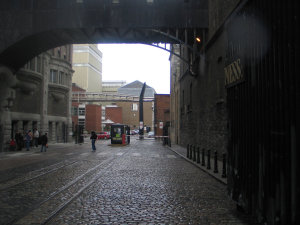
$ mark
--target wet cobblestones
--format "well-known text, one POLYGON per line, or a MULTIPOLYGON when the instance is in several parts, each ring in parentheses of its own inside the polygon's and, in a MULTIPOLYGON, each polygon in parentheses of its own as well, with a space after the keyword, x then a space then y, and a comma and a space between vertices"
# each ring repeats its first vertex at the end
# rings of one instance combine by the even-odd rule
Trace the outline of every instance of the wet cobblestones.
MULTIPOLYGON (((0 191, 0 224, 5 224, 13 218, 18 216, 11 212, 24 212, 34 205, 39 204, 35 209, 29 212, 15 224, 41 224, 60 206, 74 198, 58 215, 51 220, 48 224, 253 224, 250 218, 240 214, 236 211, 234 203, 227 197, 226 186, 208 175, 193 165, 187 162, 167 148, 162 146, 160 142, 146 140, 142 141, 132 140, 130 145, 125 147, 114 147, 108 146, 108 142, 97 142, 97 153, 91 153, 89 144, 81 145, 82 150, 73 152, 61 150, 62 160, 57 166, 63 166, 68 157, 78 156, 81 160, 69 166, 64 166, 44 176, 39 177, 32 182, 30 181, 21 186, 16 185, 14 190, 0 191), (42 202, 65 185, 74 182, 68 189, 64 190, 49 201, 42 202), (80 177, 92 168, 98 168, 86 176, 80 177), (75 183, 76 178, 81 181, 75 183), (87 189, 83 188, 90 183, 87 189), (98 166, 102 161, 103 165, 98 166)), ((36 171, 30 176, 38 175, 38 171, 52 171, 55 167, 48 166, 36 171)), ((24 177, 29 176, 28 172, 24 177)))

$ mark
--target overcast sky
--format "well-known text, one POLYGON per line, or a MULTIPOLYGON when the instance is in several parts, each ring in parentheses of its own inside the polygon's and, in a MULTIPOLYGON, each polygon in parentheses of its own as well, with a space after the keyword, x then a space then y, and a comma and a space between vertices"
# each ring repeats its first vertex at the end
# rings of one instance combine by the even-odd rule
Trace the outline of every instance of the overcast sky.
POLYGON ((103 67, 102 78, 104 81, 109 80, 125 80, 129 83, 136 80, 143 82, 155 89, 158 94, 170 94, 170 63, 169 58, 170 54, 168 52, 152 46, 137 44, 99 44, 98 47, 103 54, 102 61, 102 69, 103 67))

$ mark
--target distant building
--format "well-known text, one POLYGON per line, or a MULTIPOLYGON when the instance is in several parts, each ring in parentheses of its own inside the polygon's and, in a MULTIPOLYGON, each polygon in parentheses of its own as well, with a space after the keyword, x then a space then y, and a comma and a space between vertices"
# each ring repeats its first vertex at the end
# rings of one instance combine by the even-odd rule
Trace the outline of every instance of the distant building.
POLYGON ((101 114, 102 108, 101 110, 101 105, 87 104, 86 107, 86 117, 85 126, 85 130, 89 132, 94 131, 98 133, 98 132, 102 131, 102 123, 101 114))
MULTIPOLYGON (((118 93, 119 95, 132 96, 140 96, 141 91, 144 83, 141 82, 137 80, 133 82, 123 86, 118 89, 118 93)), ((150 97, 154 98, 155 93, 156 94, 155 90, 151 87, 147 85, 146 84, 145 94, 144 92, 144 97, 150 97)))
POLYGON ((126 81, 120 80, 122 81, 115 80, 117 81, 102 81, 102 93, 111 94, 118 94, 118 89, 126 84, 126 81))
MULTIPOLYGON (((130 126, 131 129, 139 129, 139 101, 122 101, 117 99, 112 101, 93 101, 89 101, 89 104, 96 105, 101 108, 101 115, 99 111, 91 116, 89 114, 90 112, 86 109, 88 102, 82 101, 80 98, 80 96, 84 97, 87 92, 76 84, 73 84, 73 93, 82 92, 73 97, 72 107, 73 117, 72 115, 74 127, 77 124, 83 125, 85 130, 90 131, 90 127, 87 127, 87 118, 94 118, 94 122, 101 118, 101 131, 109 129, 110 124, 115 123, 122 123, 130 126)), ((155 90, 151 87, 147 85, 145 92, 145 100, 143 104, 144 108, 144 126, 151 130, 155 129, 154 128, 154 100, 155 90)), ((120 95, 133 96, 138 96, 139 98, 142 89, 143 83, 139 81, 134 81, 134 82, 118 88, 118 94, 115 96, 120 95)), ((110 85, 118 83, 119 86, 122 82, 110 82, 110 85)), ((94 99, 94 94, 90 95, 86 95, 94 99)), ((98 128, 93 128, 93 130, 98 131, 98 128)))
MULTIPOLYGON (((122 110, 123 116, 123 123, 130 126, 131 129, 139 129, 139 102, 117 102, 118 106, 122 107, 123 111, 122 110)), ((156 92, 153 88, 147 85, 146 86, 146 87, 144 95, 145 98, 148 98, 147 102, 144 102, 143 104, 144 110, 143 108, 144 114, 144 127, 148 127, 151 130, 155 129, 154 128, 154 96, 156 92)), ((144 83, 141 82, 137 80, 133 82, 125 85, 126 86, 121 87, 117 90, 119 95, 132 96, 140 96, 144 83)))
POLYGON ((88 92, 102 92, 102 52, 98 49, 96 44, 77 44, 73 46, 73 65, 74 73, 73 77, 72 82, 77 84, 80 87, 84 89, 88 92))
POLYGON ((71 95, 72 75, 74 71, 72 69, 72 45, 66 45, 49 50, 35 57, 28 62, 16 73, 17 84, 14 93, 15 97, 14 102, 10 109, 10 124, 5 131, 5 135, 4 139, 5 143, 15 136, 16 132, 24 132, 37 128, 41 134, 47 132, 49 142, 68 142, 72 140, 71 135, 72 126, 71 113, 71 95))
MULTIPOLYGON (((132 129, 139 129, 139 102, 117 102, 117 105, 122 108, 122 112, 123 124, 129 125, 131 130, 132 129)), ((152 130, 154 129, 154 114, 153 110, 154 106, 154 99, 151 100, 153 101, 148 101, 143 103, 144 119, 144 127, 149 127, 151 131, 152 130)))
POLYGON ((122 107, 118 107, 117 105, 109 105, 105 106, 105 120, 102 125, 103 126, 103 130, 110 130, 110 125, 114 123, 118 123, 122 124, 123 122, 123 118, 122 111, 123 111, 122 107))

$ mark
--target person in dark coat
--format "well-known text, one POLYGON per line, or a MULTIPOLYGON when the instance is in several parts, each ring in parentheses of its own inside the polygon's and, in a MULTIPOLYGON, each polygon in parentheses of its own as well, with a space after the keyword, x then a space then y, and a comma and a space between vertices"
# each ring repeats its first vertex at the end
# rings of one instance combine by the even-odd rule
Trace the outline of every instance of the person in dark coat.
POLYGON ((43 136, 42 134, 41 141, 41 152, 45 151, 46 152, 48 145, 47 146, 48 141, 47 134, 46 132, 43 136))
POLYGON ((26 134, 25 137, 26 150, 29 151, 30 150, 30 146, 32 139, 32 133, 30 129, 26 134))
POLYGON ((91 137, 90 138, 92 142, 92 150, 93 152, 96 151, 96 147, 95 144, 97 137, 96 133, 93 131, 91 133, 91 137))

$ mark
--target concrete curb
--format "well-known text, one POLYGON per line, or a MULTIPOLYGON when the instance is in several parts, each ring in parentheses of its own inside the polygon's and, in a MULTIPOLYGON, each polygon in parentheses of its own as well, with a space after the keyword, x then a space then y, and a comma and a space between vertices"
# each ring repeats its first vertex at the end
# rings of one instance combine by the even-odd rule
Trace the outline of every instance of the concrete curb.
MULTIPOLYGON (((188 159, 185 155, 182 154, 182 152, 184 148, 180 146, 176 146, 175 144, 176 148, 182 148, 181 151, 177 150, 177 152, 173 146, 173 148, 168 146, 165 146, 169 149, 183 158, 190 163, 199 168, 203 171, 205 172, 223 184, 227 185, 227 178, 222 178, 220 172, 218 173, 214 173, 212 168, 211 170, 206 169, 206 167, 196 163, 192 160, 188 159)), ((212 159, 211 160, 211 165, 215 165, 212 163, 214 163, 212 159)), ((221 162, 219 161, 218 166, 218 168, 221 162)))

